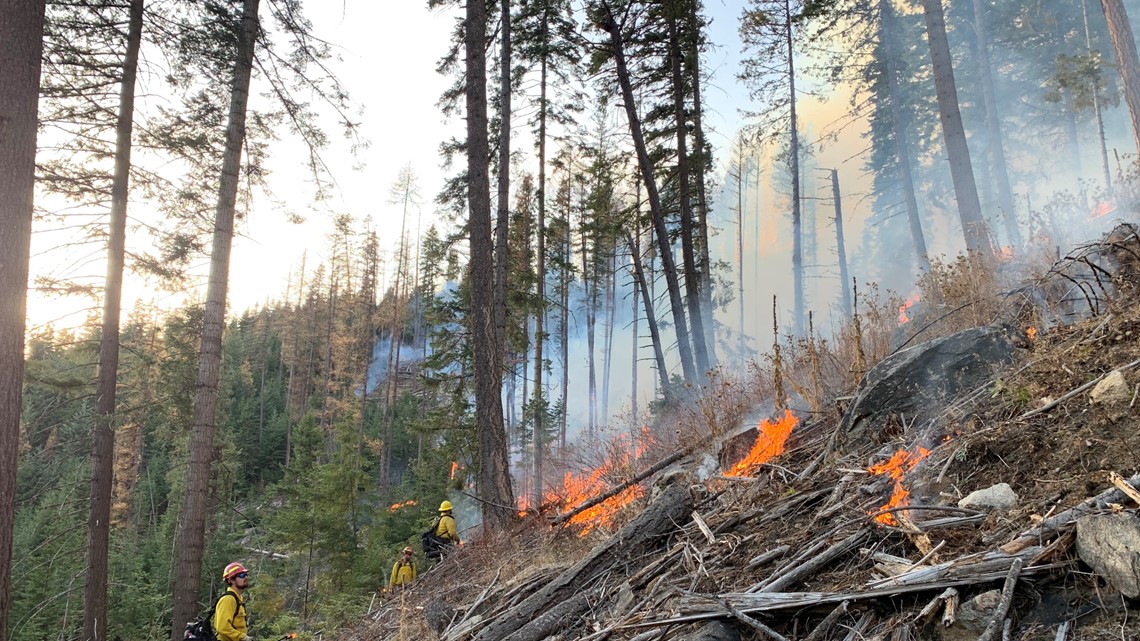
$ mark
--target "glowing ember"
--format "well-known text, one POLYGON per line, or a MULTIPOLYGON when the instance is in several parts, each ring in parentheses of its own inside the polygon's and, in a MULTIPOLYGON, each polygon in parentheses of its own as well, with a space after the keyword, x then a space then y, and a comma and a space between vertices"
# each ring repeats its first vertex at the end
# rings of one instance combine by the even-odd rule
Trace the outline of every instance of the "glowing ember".
POLYGON ((453 480, 455 477, 456 472, 458 468, 458 463, 454 461, 453 461, 451 465, 450 475, 449 478, 453 480))
MULTIPOLYGON (((869 473, 876 475, 888 475, 895 483, 890 501, 873 513, 888 509, 908 506, 910 492, 904 487, 902 482, 905 474, 912 470, 924 459, 930 454, 930 450, 919 446, 914 453, 904 450, 899 450, 888 461, 866 468, 869 473)), ((887 525, 897 526, 898 522, 890 513, 876 516, 875 521, 887 525)))
POLYGON ((1102 201, 1096 205, 1090 213, 1089 220, 1100 218, 1116 211, 1116 207, 1113 203, 1106 201, 1102 201))
POLYGON ((901 325, 908 323, 910 319, 907 314, 907 310, 920 300, 920 293, 917 292, 905 300, 903 304, 899 307, 898 324, 901 325))
POLYGON ((389 509, 390 512, 394 512, 399 509, 403 507, 412 506, 418 503, 414 500, 409 500, 402 503, 397 503, 392 505, 389 509))
POLYGON ((1037 337, 1038 331, 1035 327, 1029 327, 1026 331, 1027 338, 1031 341, 1035 341, 1037 337))
POLYGON ((766 419, 761 422, 758 427, 758 436, 750 452, 730 469, 725 472, 725 476, 744 476, 775 457, 783 453, 786 441, 799 421, 790 410, 785 410, 784 417, 774 422, 766 419))
POLYGON ((998 259, 1003 262, 1006 262, 1010 260, 1014 257, 1014 248, 1011 246, 1004 246, 999 250, 998 255, 998 259))

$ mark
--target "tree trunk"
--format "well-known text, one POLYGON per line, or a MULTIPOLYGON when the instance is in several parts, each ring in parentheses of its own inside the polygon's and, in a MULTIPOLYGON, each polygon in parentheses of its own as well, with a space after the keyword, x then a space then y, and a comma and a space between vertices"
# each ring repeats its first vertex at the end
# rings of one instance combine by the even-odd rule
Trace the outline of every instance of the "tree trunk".
POLYGON ((701 306, 707 353, 710 368, 716 368, 719 362, 716 353, 715 326, 712 298, 713 283, 708 230, 708 207, 706 179, 706 169, 709 163, 706 157, 707 148, 703 128, 703 105, 701 97, 701 88, 699 20, 698 12, 699 2, 690 2, 691 13, 690 17, 693 33, 688 53, 692 86, 693 103, 694 141, 696 151, 689 156, 696 159, 695 186, 695 208, 697 216, 697 239, 699 247, 699 268, 701 276, 701 306))
MULTIPOLYGON (((562 239, 563 262, 561 278, 561 294, 562 324, 560 332, 562 365, 561 395, 563 406, 563 410, 561 414, 559 430, 559 447, 560 453, 566 448, 567 426, 567 409, 569 357, 568 342, 570 313, 569 312, 572 256, 571 219, 571 193, 566 200, 564 239, 562 239)), ((567 171, 567 181, 572 181, 572 171, 567 171)), ((572 161, 567 165, 572 169, 572 161)))
POLYGON ((0 379, 0 636, 7 638, 8 615, 12 601, 11 584, 11 565, 24 362, 24 339, 33 201, 40 71, 42 54, 45 2, 33 0, 9 0, 0 13, 0 39, 5 49, 5 63, 0 65, 0 153, 0 298, 0 379))
MULTIPOLYGON (((739 142, 740 155, 737 171, 737 232, 736 247, 738 312, 739 316, 738 323, 739 338, 738 343, 738 354, 739 364, 743 365, 746 351, 745 332, 745 301, 743 248, 744 224, 743 215, 745 202, 744 193, 746 188, 745 181, 745 164, 743 138, 739 142)), ((759 247, 757 246, 757 254, 759 254, 759 247)))
POLYGON ((1138 57, 1136 44, 1123 0, 1100 0, 1108 25, 1110 38, 1112 42, 1123 84, 1123 92, 1132 122, 1134 137, 1138 151, 1140 149, 1140 61, 1138 57))
POLYGON ((844 315, 849 319, 853 314, 853 306, 850 281, 846 257, 841 198, 841 194, 837 169, 831 169, 832 192, 835 212, 834 221, 836 232, 838 264, 841 283, 841 298, 844 315))
POLYGON ((894 139, 896 156, 899 163, 899 178, 902 185, 912 243, 920 271, 927 273, 930 269, 930 260, 922 228, 914 185, 910 148, 908 140, 907 123, 902 114, 897 67, 897 53, 895 47, 895 40, 898 36, 893 9, 888 0, 880 0, 881 41, 884 52, 891 114, 895 135, 894 139))
MULTIPOLYGON (((548 60, 548 49, 544 46, 540 64, 539 134, 538 146, 539 156, 537 200, 538 210, 536 236, 537 299, 534 365, 535 373, 533 441, 534 445, 534 506, 541 506, 543 499, 543 456, 546 407, 546 398, 543 381, 544 359, 546 294, 545 256, 545 218, 546 152, 548 60)), ((544 43, 549 39, 547 14, 544 10, 542 21, 542 38, 544 43)))
MULTIPOLYGON (((638 397, 639 338, 639 319, 640 313, 639 308, 640 288, 634 286, 632 294, 632 310, 631 333, 632 337, 631 346, 632 353, 631 360, 631 387, 630 400, 631 408, 630 413, 633 426, 639 422, 638 416, 639 412, 638 397)), ((630 261, 638 259, 636 253, 639 249, 640 237, 640 229, 635 233, 635 243, 630 252, 630 261)), ((640 189, 638 195, 637 211, 640 215, 640 189)))
POLYGON ((511 77, 511 0, 501 0, 500 8, 501 36, 500 63, 500 116, 497 188, 496 255, 495 269, 496 317, 496 328, 500 335, 501 343, 506 350, 507 278, 509 257, 508 242, 509 220, 511 128, 511 100, 512 96, 511 77))
POLYGON ((793 269, 794 305, 793 312, 794 330, 797 335, 803 335, 805 328, 804 315, 805 311, 803 250, 802 233, 800 179, 798 125, 796 105, 797 101, 795 83, 792 19, 789 0, 785 0, 785 35, 787 51, 790 119, 789 131, 790 135, 790 154, 792 190, 792 216, 793 248, 792 257, 793 269))
POLYGON ((959 107, 941 0, 922 0, 923 11, 932 63, 942 130, 950 167, 966 248, 969 252, 992 254, 993 248, 989 232, 983 219, 963 124, 959 107))
POLYGON ((625 57, 624 46, 620 27, 607 4, 604 27, 610 36, 610 42, 631 134, 638 159, 639 168, 646 188, 670 300, 670 305, 676 333, 679 355, 685 380, 691 383, 696 382, 698 376, 694 364, 689 334, 669 235, 659 194, 653 173, 653 167, 649 158, 639 116, 636 111, 631 79, 625 57))
POLYGON ((680 238, 682 249, 682 267, 685 279, 685 289, 688 317, 692 324, 692 339, 697 369, 697 380, 702 382, 709 368, 700 294, 702 287, 698 274, 693 238, 694 234, 692 219, 691 195, 687 143, 687 120, 684 107, 684 85, 681 70, 681 51, 676 19, 670 19, 668 23, 673 102, 677 149, 678 195, 680 214, 680 238))
POLYGON ((177 557, 173 590, 174 597, 171 641, 179 641, 183 636, 186 624, 197 616, 208 502, 208 492, 213 453, 213 442, 228 281, 230 252, 233 238, 235 209, 240 176, 242 146, 245 138, 248 96, 258 28, 257 14, 260 0, 244 0, 239 44, 235 61, 217 204, 210 270, 205 306, 199 370, 195 396, 185 499, 175 546, 177 557))
POLYGON ((494 274, 488 167, 486 71, 486 1, 475 0, 467 2, 465 21, 465 48, 468 184, 470 251, 469 274, 471 286, 471 307, 469 316, 475 383, 476 422, 479 446, 479 491, 484 529, 499 530, 510 522, 514 503, 509 472, 509 457, 504 427, 501 395, 502 381, 502 345, 495 324, 494 274))
POLYGON ((117 385, 122 284, 125 261, 125 239, 132 143, 135 88, 143 21, 144 0, 130 0, 129 21, 116 127, 116 146, 108 240, 108 251, 96 394, 96 414, 93 432, 90 508, 87 531, 84 607, 82 639, 86 641, 106 640, 109 533, 114 469, 114 419, 117 385))
MULTIPOLYGON (((1098 145, 1100 151, 1105 190, 1108 198, 1112 198, 1113 189, 1104 128, 1103 111, 1100 101, 1100 92, 1095 81, 1090 82, 1094 113, 1096 118, 1098 145)), ((1081 0, 1082 15, 1085 35, 1087 55, 1092 56, 1093 52, 1091 42, 1091 35, 1088 18, 1087 0, 1081 0)))
POLYGON ((653 297, 648 288, 646 276, 642 267, 639 242, 635 242, 631 235, 627 235, 627 243, 631 256, 631 261, 636 288, 640 290, 645 309, 647 325, 650 333, 655 362, 663 397, 666 405, 672 404, 672 397, 669 377, 664 358, 663 348, 653 306, 653 297))
POLYGON ((601 417, 607 422, 610 416, 609 407, 609 395, 613 356, 613 338, 616 319, 616 248, 610 247, 606 277, 606 320, 604 324, 605 331, 603 357, 601 417))
POLYGON ((597 424, 596 362, 595 355, 595 333, 597 294, 597 240, 593 248, 593 256, 587 253, 585 235, 583 232, 583 282, 586 299, 586 313, 588 361, 588 434, 593 435, 597 424))
POLYGON ((973 0, 974 19, 977 42, 977 63, 980 71, 986 125, 989 139, 988 144, 993 173, 998 192, 998 207, 1001 211, 1010 245, 1015 249, 1020 249, 1022 241, 1015 210, 1004 151, 1001 126, 988 50, 988 33, 983 0, 973 0))

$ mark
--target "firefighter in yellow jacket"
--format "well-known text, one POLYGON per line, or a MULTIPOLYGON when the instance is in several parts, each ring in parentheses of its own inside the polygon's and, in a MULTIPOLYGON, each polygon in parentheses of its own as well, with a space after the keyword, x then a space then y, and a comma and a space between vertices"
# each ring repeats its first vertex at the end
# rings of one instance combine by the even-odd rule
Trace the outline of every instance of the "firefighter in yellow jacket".
POLYGON ((252 641, 247 628, 247 614, 244 602, 243 593, 249 586, 249 573, 241 563, 234 562, 226 566, 222 576, 227 588, 226 592, 221 595, 215 605, 213 625, 218 641, 252 641))
POLYGON ((436 535, 447 542, 452 545, 463 545, 458 534, 456 521, 452 515, 452 504, 446 500, 441 503, 439 510, 440 515, 436 531, 436 535))
POLYGON ((393 566, 389 583, 389 588, 393 589, 399 586, 407 586, 415 580, 417 575, 416 568, 413 558, 413 548, 409 547, 405 547, 401 558, 393 566))

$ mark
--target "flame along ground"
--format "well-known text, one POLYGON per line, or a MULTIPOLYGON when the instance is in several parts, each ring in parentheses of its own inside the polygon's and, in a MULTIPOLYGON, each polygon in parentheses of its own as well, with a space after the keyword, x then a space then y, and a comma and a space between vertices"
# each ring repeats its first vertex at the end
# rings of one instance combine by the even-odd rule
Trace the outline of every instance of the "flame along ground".
MULTIPOLYGON (((910 493, 903 484, 903 480, 906 474, 912 470, 932 452, 920 446, 913 452, 906 450, 899 450, 887 461, 867 468, 868 472, 875 475, 888 475, 894 482, 892 495, 889 502, 871 514, 887 509, 908 506, 910 493)), ((898 522, 892 513, 876 515, 875 521, 885 525, 897 526, 898 522)))
MULTIPOLYGON (((565 472, 561 486, 544 491, 544 503, 557 505, 558 512, 565 514, 607 491, 617 479, 624 475, 655 440, 647 427, 643 427, 636 439, 626 435, 618 436, 610 448, 610 454, 597 468, 579 473, 565 472)), ((569 523, 580 525, 579 535, 584 537, 595 528, 610 525, 614 517, 621 509, 644 495, 644 491, 638 484, 633 486, 597 505, 582 511, 570 519, 569 523)), ((525 514, 530 507, 530 497, 520 495, 517 500, 520 516, 525 514)))
POLYGON ((920 301, 921 296, 921 292, 916 292, 906 299, 904 300, 903 304, 899 307, 898 324, 901 325, 908 323, 910 320, 906 311, 916 303, 920 301))
POLYGON ((389 509, 390 512, 394 512, 399 509, 404 507, 413 506, 417 504, 417 500, 409 500, 407 501, 393 504, 389 509))
POLYGON ((774 422, 768 419, 763 420, 758 426, 758 435, 749 453, 742 459, 725 472, 725 476, 739 477, 747 475, 763 464, 784 452, 786 442, 798 422, 794 414, 789 410, 785 410, 784 416, 774 422))

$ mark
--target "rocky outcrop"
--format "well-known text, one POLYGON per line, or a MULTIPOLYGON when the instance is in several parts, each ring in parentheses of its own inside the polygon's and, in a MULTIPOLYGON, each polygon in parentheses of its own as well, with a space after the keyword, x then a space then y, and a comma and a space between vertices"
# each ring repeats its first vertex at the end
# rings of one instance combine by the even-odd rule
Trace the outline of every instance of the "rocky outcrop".
POLYGON ((903 350, 884 359, 867 373, 839 426, 838 441, 841 445, 866 436, 885 441, 884 431, 905 417, 907 421, 927 418, 948 399, 977 387, 989 379, 995 366, 1009 363, 1014 359, 1015 345, 1009 330, 1001 327, 981 327, 967 330, 903 350))
POLYGON ((1140 519, 1129 513, 1084 516, 1078 520, 1076 546, 1079 558, 1128 598, 1140 598, 1140 519))

